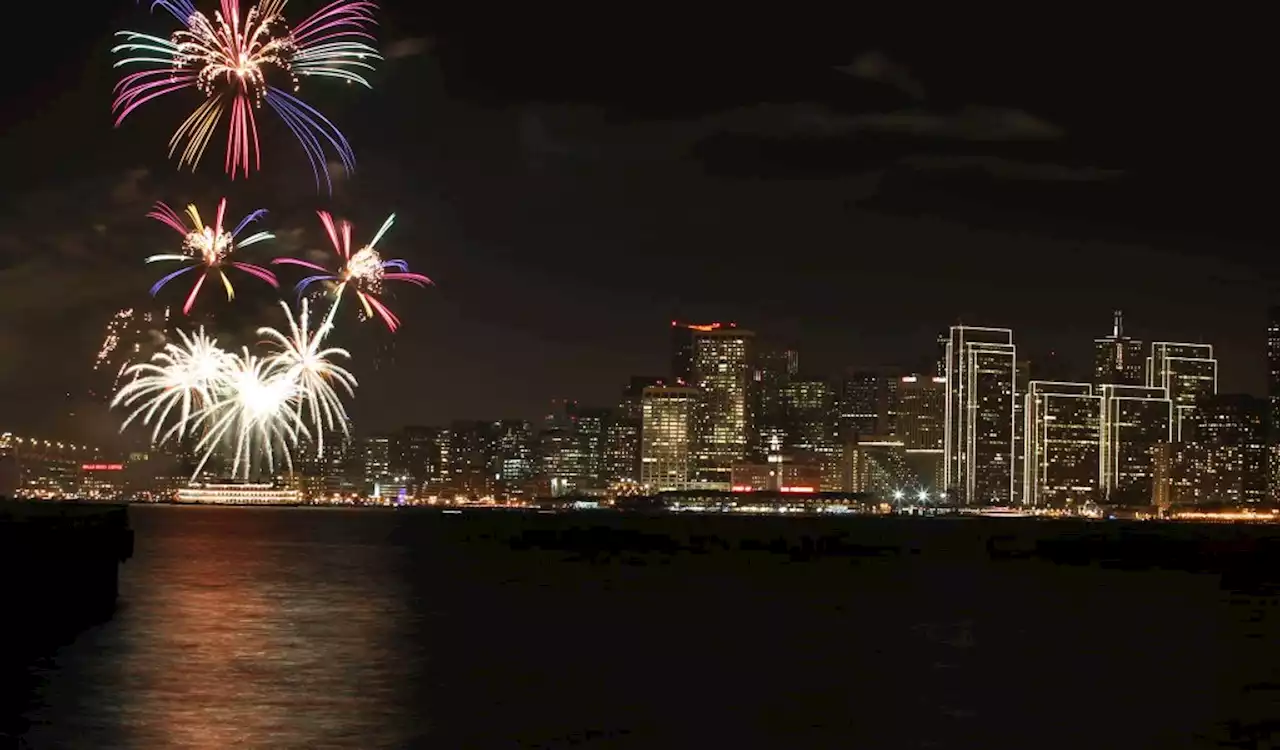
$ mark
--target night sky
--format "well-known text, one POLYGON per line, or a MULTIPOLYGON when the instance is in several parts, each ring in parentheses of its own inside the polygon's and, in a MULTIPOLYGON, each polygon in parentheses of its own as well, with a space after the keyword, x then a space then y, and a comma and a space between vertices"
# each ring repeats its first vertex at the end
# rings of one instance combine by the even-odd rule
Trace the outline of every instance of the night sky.
MULTIPOLYGON (((124 27, 168 34, 173 19, 123 0, 70 11, 64 4, 30 3, 26 30, 6 41, 0 253, 0 430, 50 431, 63 394, 83 392, 107 316, 117 308, 145 302, 155 272, 142 259, 172 246, 173 234, 143 216, 155 200, 212 206, 225 193, 236 216, 264 206, 284 252, 324 249, 314 210, 325 207, 352 219, 366 239, 392 210, 400 217, 382 247, 439 282, 427 291, 406 288, 387 301, 404 319, 392 367, 373 369, 372 350, 386 344, 375 325, 348 318, 337 343, 352 347, 361 384, 352 414, 363 431, 457 418, 537 417, 554 397, 611 405, 629 375, 665 372, 671 318, 735 320, 776 344, 799 347, 803 369, 822 375, 848 365, 912 365, 933 353, 936 334, 955 322, 1013 327, 1021 354, 1035 361, 1053 351, 1085 375, 1093 337, 1109 333, 1112 308, 1124 307, 1129 333, 1140 338, 1203 341, 1218 345, 1223 391, 1263 391, 1263 341, 1273 274, 1274 82, 1260 24, 1234 19, 1228 39, 1199 16, 1122 28, 1117 18, 913 18, 909 24, 854 15, 778 17, 778 10, 713 15, 600 5, 591 15, 528 4, 385 2, 379 38, 388 59, 374 76, 374 91, 304 80, 304 96, 341 126, 356 149, 358 171, 330 196, 318 193, 300 147, 274 123, 263 126, 264 172, 232 184, 222 172, 219 135, 194 176, 166 158, 168 136, 196 101, 179 97, 137 111, 119 130, 111 127, 111 32, 124 27)), ((227 342, 270 317, 274 295, 244 282, 235 309, 220 317, 227 342)), ((292 0, 294 16, 320 3, 292 0)))

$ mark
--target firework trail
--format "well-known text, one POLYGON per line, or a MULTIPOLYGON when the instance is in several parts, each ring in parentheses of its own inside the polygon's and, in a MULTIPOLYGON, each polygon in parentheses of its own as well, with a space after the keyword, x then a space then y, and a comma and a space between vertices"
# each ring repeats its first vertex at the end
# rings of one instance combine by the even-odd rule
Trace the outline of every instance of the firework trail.
POLYGON ((392 226, 396 215, 389 216, 372 240, 353 254, 351 250, 352 225, 345 220, 336 225, 329 212, 319 211, 318 215, 343 266, 335 272, 315 263, 297 258, 276 258, 271 263, 296 265, 320 273, 306 277, 295 286, 297 294, 302 295, 310 285, 320 282, 335 283, 332 304, 323 326, 330 326, 346 289, 351 288, 362 305, 365 319, 373 318, 376 313, 393 333, 400 325, 399 319, 379 298, 385 281, 401 281, 425 287, 433 282, 422 274, 409 272, 407 261, 399 259, 384 260, 375 247, 392 226))
POLYGON ((252 170, 261 170, 261 151, 255 113, 265 104, 285 123, 302 146, 319 186, 322 178, 331 191, 325 150, 331 147, 349 173, 354 167, 354 154, 345 137, 331 121, 296 96, 300 77, 330 78, 370 87, 364 75, 381 56, 372 45, 375 3, 364 0, 336 0, 290 29, 282 13, 288 0, 263 0, 242 13, 240 0, 224 0, 212 19, 197 10, 193 0, 153 0, 152 9, 158 6, 172 14, 184 27, 167 38, 131 31, 116 32, 124 40, 111 51, 122 56, 114 66, 143 68, 124 76, 116 85, 113 106, 117 127, 141 105, 170 93, 196 89, 205 98, 170 137, 169 157, 180 151, 179 166, 196 167, 223 119, 227 116, 227 144, 223 169, 233 178, 241 171, 247 178, 252 170))
POLYGON ((304 298, 300 304, 300 311, 296 319, 288 304, 281 302, 288 319, 288 335, 269 327, 258 328, 258 335, 267 337, 265 342, 277 350, 266 360, 269 369, 296 384, 299 403, 296 415, 300 423, 309 415, 316 443, 317 457, 323 454, 323 437, 325 432, 340 428, 344 436, 348 436, 347 415, 335 385, 345 390, 348 396, 353 396, 357 381, 349 371, 333 362, 334 358, 350 359, 349 352, 340 348, 322 348, 323 341, 333 326, 327 322, 314 331, 310 327, 309 302, 304 298))
POLYGON ((121 430, 140 417, 144 425, 154 424, 151 440, 158 445, 173 439, 181 439, 186 432, 193 414, 212 402, 224 383, 231 357, 200 329, 192 337, 179 329, 180 344, 169 343, 148 362, 131 365, 123 373, 129 380, 115 395, 110 407, 131 407, 141 402, 122 424, 121 430), (176 407, 178 419, 166 430, 162 431, 176 407))
POLYGON ((264 215, 267 211, 260 209, 249 214, 229 233, 224 230, 226 197, 219 204, 214 224, 205 225, 196 207, 190 204, 185 211, 192 223, 189 228, 174 210, 164 203, 158 203, 147 216, 157 220, 172 228, 184 237, 182 254, 154 254, 146 259, 147 263, 169 261, 181 262, 188 265, 163 277, 152 286, 150 293, 155 297, 161 288, 179 276, 194 270, 201 270, 200 274, 190 291, 183 307, 183 313, 188 314, 207 277, 215 273, 222 281, 228 300, 234 299, 234 289, 224 269, 229 266, 252 275, 278 288, 278 282, 271 271, 258 265, 228 260, 235 250, 275 237, 269 232, 258 232, 240 241, 239 235, 249 224, 264 215))

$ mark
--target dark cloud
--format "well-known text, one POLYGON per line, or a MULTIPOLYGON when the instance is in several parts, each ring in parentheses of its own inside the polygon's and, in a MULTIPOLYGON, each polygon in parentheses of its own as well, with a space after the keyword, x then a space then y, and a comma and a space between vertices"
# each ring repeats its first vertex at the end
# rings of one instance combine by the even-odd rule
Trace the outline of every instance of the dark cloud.
POLYGON ((414 37, 397 40, 386 45, 384 55, 387 59, 401 59, 423 54, 430 50, 434 41, 428 37, 414 37))
POLYGON ((912 74, 906 66, 898 64, 880 51, 873 50, 860 55, 847 65, 837 68, 837 70, 858 78, 888 85, 915 100, 924 100, 926 96, 924 87, 912 74))
POLYGON ((1115 179, 1125 175, 1126 171, 1089 166, 1071 166, 1062 164, 1029 162, 989 155, 933 155, 923 154, 907 156, 899 161, 901 165, 921 170, 963 170, 980 172, 992 177, 1011 180, 1082 181, 1088 182, 1115 179))

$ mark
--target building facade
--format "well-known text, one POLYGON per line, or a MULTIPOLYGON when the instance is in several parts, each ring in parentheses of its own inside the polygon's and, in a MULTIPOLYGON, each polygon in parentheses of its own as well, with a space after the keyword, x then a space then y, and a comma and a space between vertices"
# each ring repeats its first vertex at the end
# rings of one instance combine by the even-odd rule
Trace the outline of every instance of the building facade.
POLYGON ((1175 414, 1173 405, 1164 388, 1105 384, 1100 387, 1102 406, 1101 431, 1100 482, 1104 501, 1111 505, 1142 506, 1149 505, 1153 494, 1153 474, 1156 451, 1161 444, 1174 442, 1175 414))
POLYGON ((655 492, 690 489, 694 485, 692 451, 695 410, 701 395, 697 389, 685 386, 651 386, 645 388, 642 397, 642 416, 640 482, 648 491, 655 492))
POLYGON ((951 328, 947 351, 948 362, 944 444, 944 484, 957 502, 969 505, 1005 505, 1012 502, 1015 488, 1015 402, 1017 371, 1016 350, 1011 329, 956 326, 951 328))
POLYGON ((1024 410, 1024 459, 1023 502, 1038 507, 1065 507, 1099 501, 1100 497, 1101 396, 1095 395, 1092 384, 1045 381, 1033 381, 1028 384, 1024 410))

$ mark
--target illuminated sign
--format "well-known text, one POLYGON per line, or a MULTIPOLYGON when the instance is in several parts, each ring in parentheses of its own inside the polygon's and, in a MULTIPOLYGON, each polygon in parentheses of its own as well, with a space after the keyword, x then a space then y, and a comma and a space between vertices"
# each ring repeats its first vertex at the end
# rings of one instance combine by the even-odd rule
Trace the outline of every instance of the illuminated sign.
POLYGON ((732 485, 730 489, 733 492, 751 492, 755 489, 751 486, 747 485, 732 485))
POLYGON ((812 493, 817 492, 815 488, 811 486, 784 486, 779 489, 784 493, 812 493))
POLYGON ((124 464, 82 464, 81 469, 84 471, 120 471, 124 469, 124 464))

